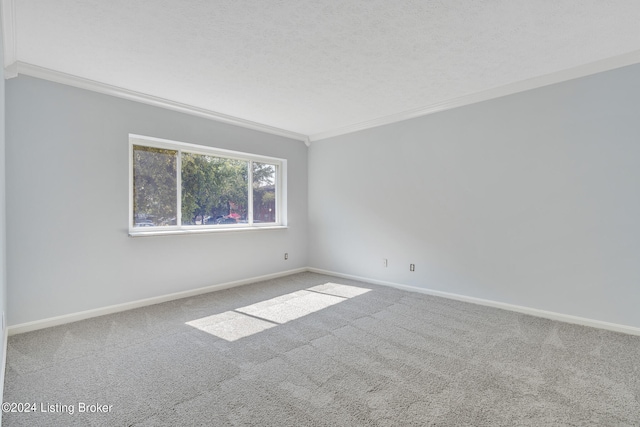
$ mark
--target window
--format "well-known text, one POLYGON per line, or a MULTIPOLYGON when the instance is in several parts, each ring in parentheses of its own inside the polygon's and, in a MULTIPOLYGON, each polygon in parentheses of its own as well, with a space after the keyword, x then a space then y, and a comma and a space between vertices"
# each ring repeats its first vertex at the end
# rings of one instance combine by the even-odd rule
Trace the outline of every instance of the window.
POLYGON ((286 160, 134 135, 130 135, 130 213, 129 234, 133 236, 157 234, 187 233, 205 231, 240 230, 281 227, 286 226, 286 189, 285 185, 286 169, 286 160))

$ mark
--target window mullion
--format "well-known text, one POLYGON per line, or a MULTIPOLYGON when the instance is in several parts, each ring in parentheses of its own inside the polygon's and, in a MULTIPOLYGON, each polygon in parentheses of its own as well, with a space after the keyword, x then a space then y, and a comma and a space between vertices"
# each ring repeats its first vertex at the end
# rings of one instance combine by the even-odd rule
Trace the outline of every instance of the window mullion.
POLYGON ((275 220, 279 225, 281 222, 281 208, 280 204, 281 187, 280 189, 281 181, 280 175, 281 171, 281 166, 276 164, 275 169, 276 167, 274 177, 275 181, 274 183, 275 201, 274 205, 276 210, 275 220))
POLYGON ((248 163, 248 174, 247 172, 248 180, 248 208, 247 217, 249 226, 253 225, 253 195, 252 187, 253 179, 253 161, 250 160, 248 163))
POLYGON ((177 177, 176 175, 177 190, 176 188, 177 196, 177 206, 176 221, 176 225, 180 227, 182 226, 182 196, 181 198, 182 190, 182 150, 178 150, 177 153, 176 171, 177 177))

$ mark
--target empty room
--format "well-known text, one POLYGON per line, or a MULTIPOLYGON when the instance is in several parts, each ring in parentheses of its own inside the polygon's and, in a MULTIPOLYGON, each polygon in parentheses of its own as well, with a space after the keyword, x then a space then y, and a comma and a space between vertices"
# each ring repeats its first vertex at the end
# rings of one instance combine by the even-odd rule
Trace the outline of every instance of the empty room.
POLYGON ((640 2, 628 0, 389 1, 0 0, 3 74, 0 83, 0 273, 2 426, 639 426, 640 420, 640 2))

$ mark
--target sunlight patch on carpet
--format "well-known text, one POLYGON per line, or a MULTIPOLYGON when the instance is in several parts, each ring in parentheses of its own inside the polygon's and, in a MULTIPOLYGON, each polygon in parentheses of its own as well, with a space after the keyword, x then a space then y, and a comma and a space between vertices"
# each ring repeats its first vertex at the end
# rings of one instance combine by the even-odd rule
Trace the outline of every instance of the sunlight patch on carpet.
POLYGON ((370 289, 332 283, 327 283, 283 295, 233 310, 186 322, 188 325, 228 341, 234 341, 291 321, 363 294, 370 291, 370 289))

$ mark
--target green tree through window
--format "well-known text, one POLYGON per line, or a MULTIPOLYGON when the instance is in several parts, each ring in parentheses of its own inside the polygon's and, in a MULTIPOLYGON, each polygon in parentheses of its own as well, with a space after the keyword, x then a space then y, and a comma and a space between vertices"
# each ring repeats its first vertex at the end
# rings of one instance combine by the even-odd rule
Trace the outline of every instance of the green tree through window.
POLYGON ((182 224, 208 224, 225 217, 228 222, 230 218, 237 221, 247 221, 248 162, 239 160, 188 153, 182 153, 182 224))
POLYGON ((132 215, 132 228, 147 227, 170 227, 175 228, 201 226, 227 226, 233 224, 248 226, 264 224, 279 224, 279 171, 284 161, 275 158, 273 162, 264 162, 261 157, 238 153, 238 159, 227 151, 220 155, 216 155, 216 149, 177 143, 163 142, 156 146, 138 145, 145 140, 132 139, 132 215), (195 153, 182 146, 198 148, 195 153))
POLYGON ((134 146, 133 184, 134 226, 174 225, 177 211, 177 180, 176 176, 177 156, 177 151, 143 146, 134 146))

